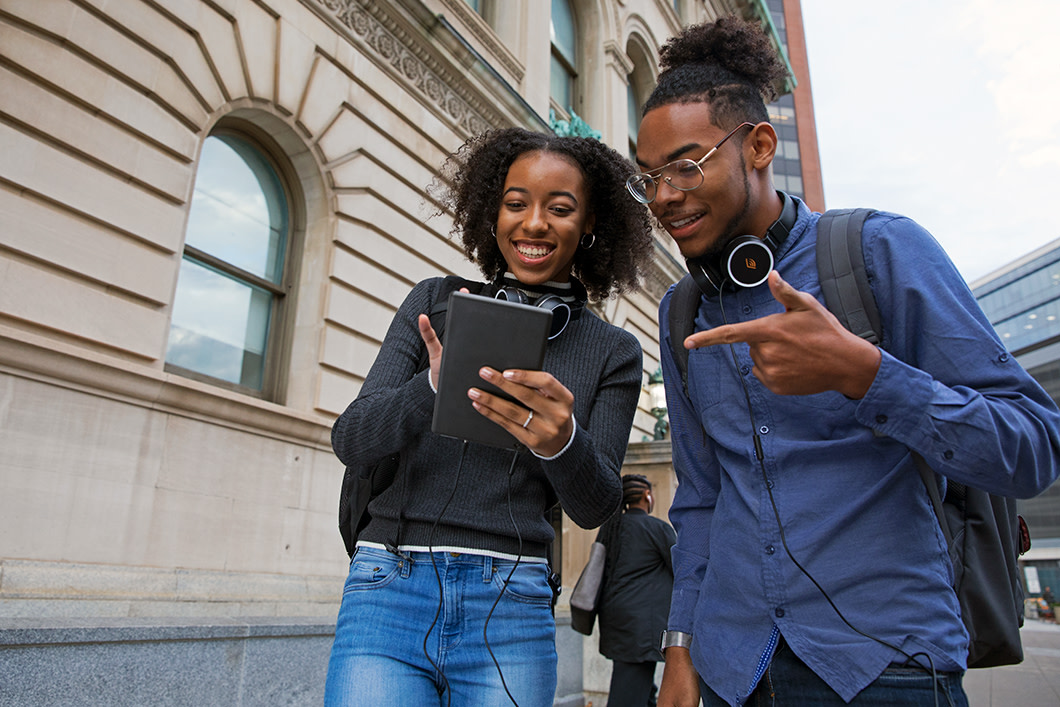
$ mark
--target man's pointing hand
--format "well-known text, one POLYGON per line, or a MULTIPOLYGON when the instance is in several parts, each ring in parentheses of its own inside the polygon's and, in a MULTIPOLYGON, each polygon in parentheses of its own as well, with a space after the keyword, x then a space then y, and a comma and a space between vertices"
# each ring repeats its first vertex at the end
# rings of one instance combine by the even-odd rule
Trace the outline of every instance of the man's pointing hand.
POLYGON ((834 390, 854 399, 862 398, 873 382, 880 363, 880 353, 877 347, 851 333, 813 296, 795 289, 774 271, 769 274, 768 284, 775 299, 786 308, 784 312, 745 322, 724 325, 690 335, 684 343, 687 349, 724 344, 745 343, 749 345, 755 376, 773 393, 788 395, 805 395, 834 390))

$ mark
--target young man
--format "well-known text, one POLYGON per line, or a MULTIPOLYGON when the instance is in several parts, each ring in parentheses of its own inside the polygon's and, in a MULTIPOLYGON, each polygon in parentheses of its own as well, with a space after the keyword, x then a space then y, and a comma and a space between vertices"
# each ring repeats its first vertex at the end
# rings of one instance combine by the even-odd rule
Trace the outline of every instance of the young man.
POLYGON ((645 107, 636 150, 641 172, 627 184, 676 242, 704 289, 689 347, 687 393, 673 357, 667 322, 672 290, 660 304, 661 352, 679 486, 669 515, 679 537, 673 552, 675 581, 668 631, 664 634, 665 670, 659 705, 732 704, 843 705, 967 704, 961 685, 969 640, 960 618, 946 546, 911 451, 919 452, 940 476, 998 494, 1027 498, 1043 491, 1060 472, 1060 413, 1051 399, 1008 354, 950 260, 929 234, 909 219, 881 212, 867 219, 863 231, 865 262, 882 317, 883 347, 876 347, 845 330, 822 303, 815 253, 817 218, 802 202, 775 191, 769 170, 778 141, 765 107, 784 68, 758 27, 730 18, 688 29, 663 48, 660 81, 645 107), (767 243, 776 267, 764 283, 740 288, 725 282, 733 244, 767 243))

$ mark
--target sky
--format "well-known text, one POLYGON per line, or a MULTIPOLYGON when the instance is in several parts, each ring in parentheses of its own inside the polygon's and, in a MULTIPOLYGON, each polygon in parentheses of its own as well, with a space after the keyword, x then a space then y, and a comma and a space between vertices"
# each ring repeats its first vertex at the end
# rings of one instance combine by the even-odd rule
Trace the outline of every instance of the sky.
POLYGON ((801 0, 827 209, 864 206, 908 215, 930 231, 950 255, 969 283, 1060 237, 1060 13, 1060 0, 801 0))

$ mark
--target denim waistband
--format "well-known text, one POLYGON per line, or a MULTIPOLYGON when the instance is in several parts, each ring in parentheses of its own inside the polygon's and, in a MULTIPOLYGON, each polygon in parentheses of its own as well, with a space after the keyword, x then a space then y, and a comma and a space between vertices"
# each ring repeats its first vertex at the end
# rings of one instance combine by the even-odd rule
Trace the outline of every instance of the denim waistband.
MULTIPOLYGON (((437 557, 446 556, 453 557, 466 556, 470 558, 479 557, 488 557, 495 560, 526 563, 547 563, 546 558, 526 555, 521 556, 472 548, 442 546, 436 547, 411 546, 401 545, 398 549, 416 559, 420 556, 424 559, 429 559, 432 553, 437 557)), ((380 543, 365 541, 357 541, 357 547, 364 547, 378 550, 389 551, 387 547, 380 543)))

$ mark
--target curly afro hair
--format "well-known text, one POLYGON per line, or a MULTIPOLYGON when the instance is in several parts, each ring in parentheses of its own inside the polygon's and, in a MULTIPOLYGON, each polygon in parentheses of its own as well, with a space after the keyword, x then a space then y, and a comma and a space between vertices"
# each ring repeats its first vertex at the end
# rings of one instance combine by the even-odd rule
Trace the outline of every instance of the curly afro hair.
POLYGON ((510 166, 519 155, 539 150, 564 156, 579 165, 585 179, 590 213, 596 218, 593 232, 596 237, 591 249, 578 248, 573 263, 573 274, 584 286, 590 299, 597 300, 636 289, 653 255, 651 227, 647 210, 627 196, 624 183, 634 171, 632 163, 614 150, 595 139, 549 135, 520 128, 507 128, 490 131, 471 138, 446 161, 432 191, 437 193, 442 207, 451 209, 454 216, 453 237, 459 236, 468 259, 478 265, 487 280, 495 281, 508 269, 492 230, 500 210, 503 187, 510 166))
POLYGON ((669 40, 660 52, 661 73, 656 87, 644 106, 644 114, 659 106, 677 103, 703 102, 709 104, 712 123, 726 130, 744 121, 756 123, 768 121, 768 112, 764 104, 777 98, 776 84, 787 75, 787 68, 759 25, 734 17, 723 17, 714 22, 691 26, 669 40))

